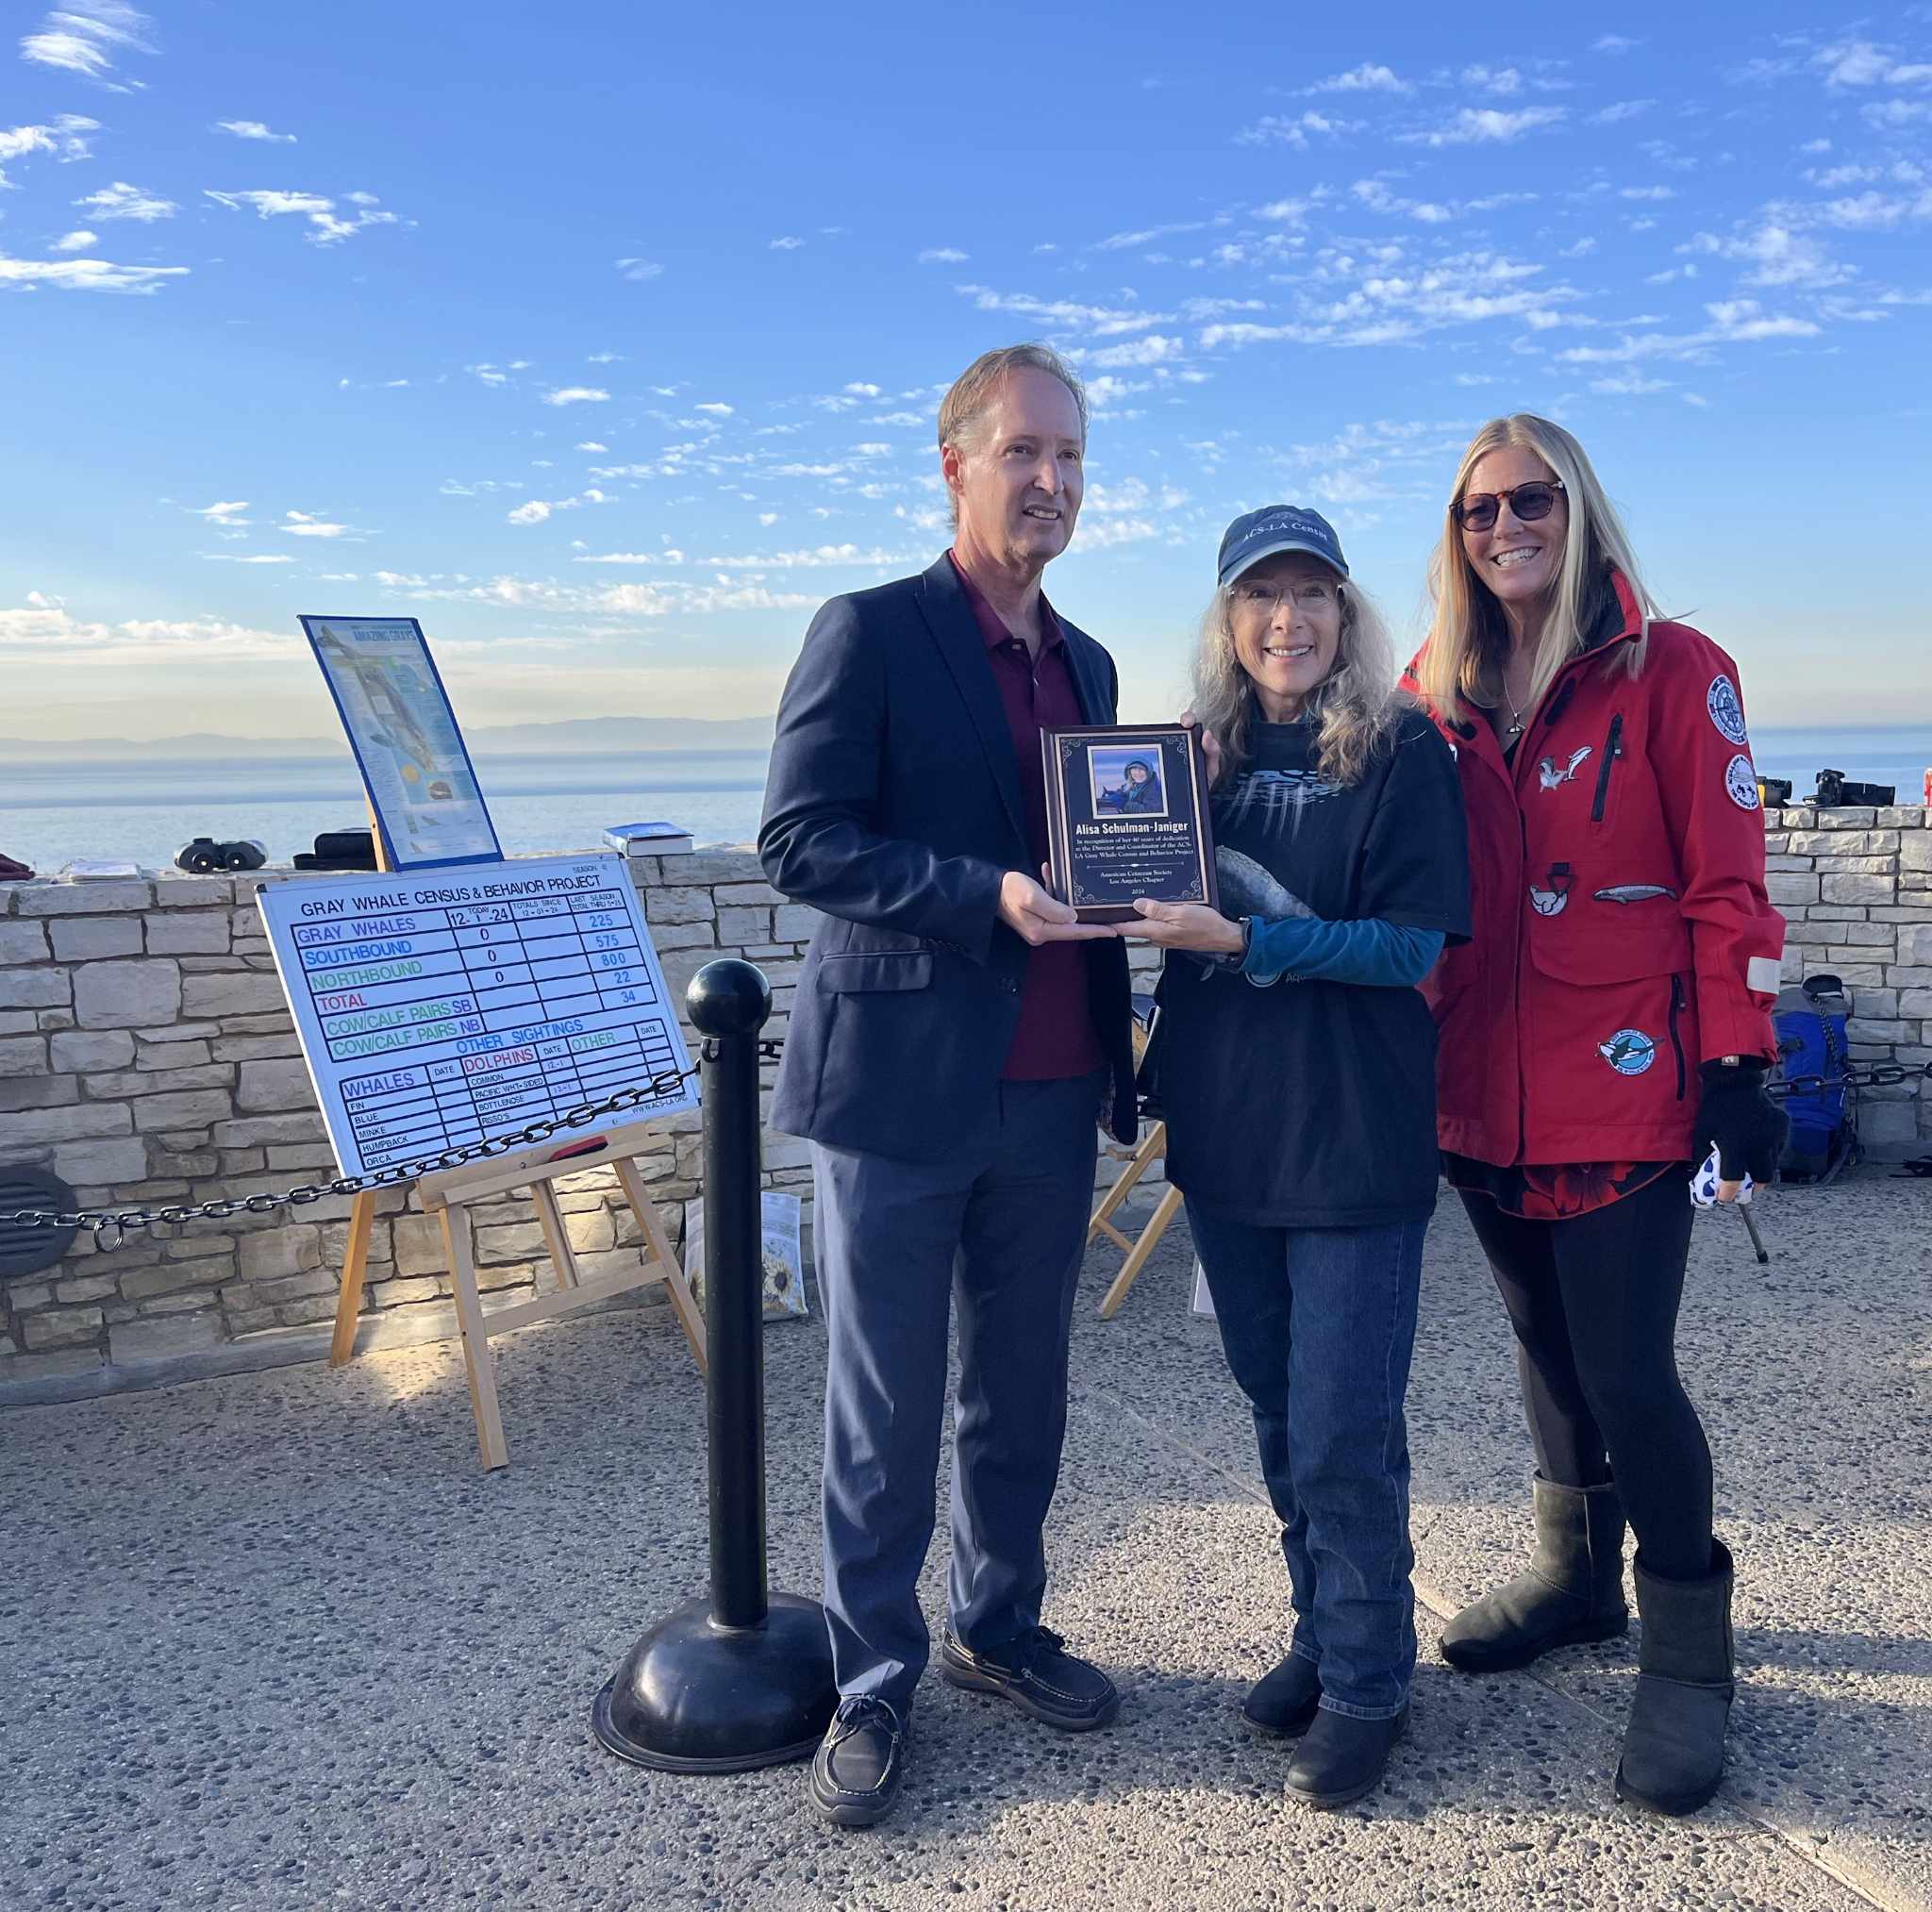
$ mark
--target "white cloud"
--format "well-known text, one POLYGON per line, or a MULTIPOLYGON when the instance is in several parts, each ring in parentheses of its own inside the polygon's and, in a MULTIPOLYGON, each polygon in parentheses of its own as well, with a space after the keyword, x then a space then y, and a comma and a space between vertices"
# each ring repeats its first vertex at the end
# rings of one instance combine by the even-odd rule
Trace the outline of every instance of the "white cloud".
POLYGON ((326 521, 318 514, 311 514, 291 509, 285 511, 285 523, 276 528, 289 535, 325 539, 335 539, 347 533, 350 527, 342 524, 326 521))
POLYGON ((1812 66, 1824 74, 1827 87, 1906 86, 1932 86, 1932 63, 1901 61, 1890 50, 1864 41, 1847 41, 1824 48, 1813 57, 1812 66))
POLYGON ((248 522, 240 515, 249 510, 248 501, 219 501, 205 507, 192 507, 194 515, 198 515, 212 524, 227 526, 238 526, 248 522))
POLYGON ((208 561, 224 561, 250 565, 275 565, 291 563, 295 560, 288 555, 243 555, 222 553, 205 553, 201 556, 208 561))
POLYGON ((1114 251, 1139 249, 1158 239, 1203 229, 1209 223, 1205 221, 1191 221, 1157 225, 1140 229, 1118 232, 1094 243, 1091 250, 1114 251))
POLYGON ((1674 190, 1663 185, 1621 188, 1618 194, 1624 200, 1659 202, 1674 200, 1677 195, 1674 190))
POLYGON ((1553 126, 1567 118, 1567 109, 1557 107, 1532 107, 1511 111, 1491 108, 1462 108, 1447 125, 1424 132, 1398 135, 1402 142, 1436 146, 1512 141, 1527 133, 1553 126))
POLYGON ((157 651, 178 650, 183 662, 232 657, 290 657, 299 640, 286 632, 273 632, 216 620, 131 620, 115 624, 76 619, 57 601, 38 591, 28 593, 26 607, 0 609, 0 653, 53 654, 65 662, 92 661, 123 663, 151 658, 157 651))
POLYGON ((1520 92, 1524 86, 1523 75, 1515 68, 1493 69, 1484 64, 1466 66, 1459 75, 1463 83, 1499 95, 1512 95, 1520 92))
POLYGON ((1109 548, 1159 537, 1158 527, 1149 519, 1126 517, 1091 519, 1083 516, 1076 526, 1072 544, 1082 550, 1109 548))
POLYGON ((883 389, 876 384, 861 381, 851 381, 842 388, 845 394, 860 398, 877 398, 883 395, 883 389))
POLYGON ((67 233, 53 242, 49 249, 55 253, 69 254, 88 250, 98 243, 98 236, 90 230, 80 229, 67 233))
POLYGON ((1631 51, 1643 42, 1637 40, 1614 34, 1605 34, 1592 42, 1591 52, 1616 55, 1631 51))
POLYGON ((1384 92, 1405 94, 1415 91, 1412 83, 1403 80, 1388 66, 1365 61, 1352 69, 1315 83, 1305 91, 1310 93, 1350 92, 1384 92))
POLYGON ((118 48, 152 53, 154 48, 145 37, 149 19, 125 0, 67 0, 63 8, 48 13, 39 31, 25 36, 19 44, 24 61, 67 71, 124 91, 130 88, 108 81, 118 48))
POLYGON ((1310 109, 1294 118, 1269 115, 1235 135, 1239 143, 1253 145, 1284 143, 1297 150, 1306 150, 1309 144, 1309 134, 1337 138, 1361 130, 1364 122, 1342 120, 1310 109))
POLYGON ((1614 125, 1629 121, 1654 108, 1657 103, 1655 99, 1645 98, 1616 102, 1588 116, 1590 124, 1599 125, 1614 125))
POLYGON ((131 220, 146 224, 171 217, 179 209, 176 204, 150 193, 126 182, 115 181, 107 188, 71 203, 90 211, 96 220, 131 220))
POLYGON ((770 241, 768 249, 786 251, 799 249, 807 243, 803 239, 793 236, 783 236, 770 241))
POLYGON ((261 220, 295 214, 306 218, 312 229, 304 235, 308 241, 323 245, 338 243, 370 226, 402 224, 395 213, 372 209, 379 204, 374 195, 354 191, 343 196, 359 209, 353 218, 344 219, 335 211, 336 201, 314 193, 278 190, 253 190, 229 193, 204 188, 204 195, 232 209, 252 207, 261 220))
POLYGON ((1912 101, 1894 99, 1867 105, 1861 110, 1861 115, 1868 124, 1880 130, 1893 131, 1932 119, 1932 101, 1912 101))
POLYGON ((735 407, 725 402, 712 401, 698 403, 692 408, 698 412, 720 418, 735 415, 735 407))
POLYGON ((1728 239, 1700 232, 1679 252, 1713 255, 1749 264, 1756 269, 1746 274, 1746 283, 1762 286, 1790 286, 1820 290, 1839 285, 1857 275, 1852 268, 1832 258, 1817 240, 1800 229, 1789 208, 1770 207, 1755 229, 1728 239))
POLYGON ((1149 334, 1132 341, 1094 351, 1085 359, 1085 363, 1103 368, 1139 367, 1170 362, 1184 356, 1184 342, 1179 337, 1149 334))
POLYGON ((507 522, 519 525, 532 524, 543 522, 551 517, 553 509, 551 503, 533 499, 514 508, 507 514, 507 522))
POLYGON ((624 278, 632 282, 646 282, 663 274, 664 267, 658 262, 641 258, 629 258, 614 261, 616 268, 624 278))
POLYGON ((978 309, 1002 311, 1041 320, 1067 330, 1088 332, 1097 337, 1118 336, 1146 330, 1171 320, 1172 314, 1138 312, 1121 308, 1091 306, 1067 301, 1044 301, 1033 295, 1002 293, 980 285, 965 285, 955 288, 963 296, 971 297, 978 309))
POLYGON ((1634 371, 1591 380, 1591 390, 1607 395, 1646 395, 1671 389, 1672 381, 1657 378, 1648 378, 1634 371))
POLYGON ((574 445, 575 450, 581 453, 608 453, 609 448, 607 444, 593 441, 584 441, 574 445))
POLYGON ((554 407, 561 407, 589 402, 607 402, 610 395, 607 390, 581 386, 559 388, 544 395, 542 403, 554 407))
POLYGON ((20 260, 0 256, 0 287, 49 285, 63 290, 92 291, 147 295, 160 290, 160 280, 189 274, 189 267, 127 267, 98 259, 66 259, 58 261, 20 260))
POLYGON ((296 136, 274 131, 260 121, 228 120, 215 123, 213 129, 245 140, 275 143, 296 143, 296 136))
MULTIPOLYGON (((55 116, 48 124, 0 129, 0 164, 37 153, 50 154, 64 164, 90 158, 90 143, 85 135, 99 129, 100 123, 81 115, 63 114, 55 116)), ((0 170, 0 190, 10 184, 0 170)))
POLYGON ((922 250, 916 257, 916 262, 920 264, 944 263, 948 264, 965 262, 971 258, 968 253, 950 247, 938 247, 922 250))

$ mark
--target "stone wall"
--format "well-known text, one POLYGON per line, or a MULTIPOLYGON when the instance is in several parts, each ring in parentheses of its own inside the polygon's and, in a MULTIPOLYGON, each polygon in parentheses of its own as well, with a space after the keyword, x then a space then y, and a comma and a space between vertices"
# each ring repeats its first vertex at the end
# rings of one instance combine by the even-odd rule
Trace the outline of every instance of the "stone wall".
MULTIPOLYGON (((331 1177, 335 1168, 253 899, 257 888, 288 873, 231 878, 165 873, 137 882, 0 884, 0 1162, 47 1165, 90 1205, 190 1204, 331 1177)), ((324 1351, 335 1305, 348 1204, 338 1200, 301 1210, 185 1225, 102 1255, 83 1235, 53 1270, 0 1284, 0 1401, 57 1387, 81 1392, 198 1368, 313 1357, 324 1351)), ((1853 1055, 1862 1059, 1932 1060, 1932 831, 1923 809, 1772 811, 1767 818, 1771 895, 1790 920, 1787 978, 1834 970, 1854 993, 1853 1055)), ((772 1033, 781 1035, 814 912, 778 897, 747 850, 724 850, 632 863, 674 999, 702 964, 727 953, 756 960, 774 985, 772 1033)), ((372 1346, 439 1338, 455 1332, 439 1229, 403 1192, 380 1201, 360 1341, 372 1346)), ((525 1298, 554 1282, 528 1202, 511 1194, 475 1210, 481 1281, 495 1301, 525 1298)), ((606 1274, 639 1262, 635 1227, 608 1170, 591 1169, 557 1186, 585 1272, 606 1274)), ((698 1192, 699 1122, 694 1114, 666 1122, 642 1171, 680 1239, 683 1204, 698 1192)), ((1932 1101, 1920 1084, 1864 1093, 1861 1122, 1869 1143, 1899 1147, 1932 1136, 1932 1101)), ((767 1133, 766 1184, 810 1193, 805 1145, 767 1133)), ((1133 958, 1144 988, 1158 958, 1142 945, 1133 958)), ((1150 1176, 1137 1192, 1137 1210, 1162 1186, 1150 1176)))
MULTIPOLYGON (((1860 1062, 1894 1061, 1921 1068, 1932 1059, 1932 814, 1919 807, 1815 809, 1795 807, 1767 812, 1768 889, 1789 922, 1784 973, 1788 982, 1827 971, 1844 981, 1854 1009, 1847 1032, 1852 1058, 1860 1062)), ((1907 1145, 1932 1139, 1932 1086, 1923 1079, 1904 1086, 1859 1090, 1858 1129, 1868 1148, 1908 1153, 1907 1145)))

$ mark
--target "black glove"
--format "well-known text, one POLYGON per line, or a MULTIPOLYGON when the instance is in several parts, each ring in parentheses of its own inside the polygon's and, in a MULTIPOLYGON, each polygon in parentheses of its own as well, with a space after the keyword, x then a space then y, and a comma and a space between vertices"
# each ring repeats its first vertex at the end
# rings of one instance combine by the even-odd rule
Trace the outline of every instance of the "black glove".
POLYGON ((1732 1065, 1706 1061, 1700 1071, 1703 1087, 1697 1131, 1700 1144, 1717 1146, 1721 1180, 1739 1181, 1747 1172, 1759 1186, 1772 1183, 1790 1124, 1784 1109, 1765 1092, 1766 1069, 1760 1062, 1749 1061, 1732 1065))

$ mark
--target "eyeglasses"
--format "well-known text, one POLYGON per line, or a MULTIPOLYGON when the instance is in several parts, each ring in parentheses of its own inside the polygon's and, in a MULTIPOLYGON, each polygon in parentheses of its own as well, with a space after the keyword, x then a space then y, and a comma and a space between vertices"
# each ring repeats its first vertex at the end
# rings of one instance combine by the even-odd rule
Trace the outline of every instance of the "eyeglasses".
POLYGON ((1452 506, 1451 510, 1461 529, 1479 532, 1491 529, 1496 522, 1502 504, 1507 500, 1518 522, 1535 522, 1549 515, 1563 486, 1559 479, 1529 482, 1492 493, 1470 493, 1452 506))
POLYGON ((1229 589, 1229 598, 1234 607, 1245 612, 1273 618, 1284 601, 1291 598, 1297 607, 1313 614, 1334 605, 1340 600, 1337 589, 1323 582, 1309 580, 1279 587, 1257 583, 1238 583, 1229 589))

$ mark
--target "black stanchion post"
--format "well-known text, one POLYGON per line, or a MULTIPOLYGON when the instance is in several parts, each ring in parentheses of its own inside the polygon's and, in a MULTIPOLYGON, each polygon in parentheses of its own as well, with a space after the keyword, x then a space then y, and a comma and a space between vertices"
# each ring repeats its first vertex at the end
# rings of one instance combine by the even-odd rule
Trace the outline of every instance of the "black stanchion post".
POLYGON ((703 1037, 702 1083, 711 1588, 708 1599, 689 1600, 644 1634, 596 1698, 592 1724, 600 1744, 627 1760, 655 1769, 689 1772, 735 1772, 807 1756, 814 1750, 837 1704, 824 1617, 817 1602, 767 1588, 764 1471, 762 1293, 758 1036, 770 1012, 770 988, 755 966, 734 958, 708 963, 692 980, 686 999, 691 1021, 703 1037))

